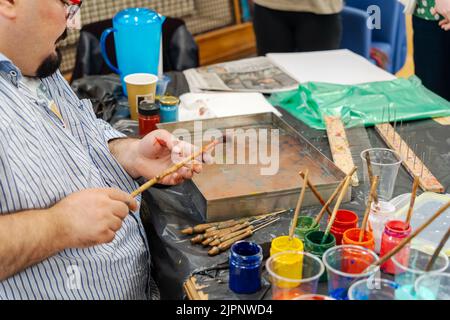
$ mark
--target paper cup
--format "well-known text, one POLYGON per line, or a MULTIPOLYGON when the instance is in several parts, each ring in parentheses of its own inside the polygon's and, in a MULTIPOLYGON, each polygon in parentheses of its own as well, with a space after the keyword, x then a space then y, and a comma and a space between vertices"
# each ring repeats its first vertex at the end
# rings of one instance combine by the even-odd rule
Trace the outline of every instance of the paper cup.
POLYGON ((156 91, 156 85, 158 81, 158 77, 154 75, 150 74, 142 73, 138 73, 134 74, 131 74, 125 77, 124 80, 127 88, 129 105, 131 118, 133 120, 138 120, 138 108, 139 104, 143 101, 147 101, 151 103, 155 103, 156 91))

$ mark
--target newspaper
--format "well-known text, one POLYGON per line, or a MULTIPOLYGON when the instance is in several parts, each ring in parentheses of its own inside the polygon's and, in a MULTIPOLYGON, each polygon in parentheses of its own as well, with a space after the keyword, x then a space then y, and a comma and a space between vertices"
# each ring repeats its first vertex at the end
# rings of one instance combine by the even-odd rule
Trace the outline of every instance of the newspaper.
POLYGON ((213 65, 184 71, 187 80, 191 90, 191 92, 214 91, 258 92, 263 93, 269 93, 292 90, 298 87, 298 82, 283 71, 266 57, 255 57, 246 59, 223 63, 213 65))

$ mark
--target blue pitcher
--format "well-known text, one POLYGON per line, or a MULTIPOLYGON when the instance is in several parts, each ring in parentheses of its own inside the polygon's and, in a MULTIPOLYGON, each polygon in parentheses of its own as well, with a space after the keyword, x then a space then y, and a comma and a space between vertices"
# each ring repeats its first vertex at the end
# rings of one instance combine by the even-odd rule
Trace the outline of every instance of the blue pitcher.
POLYGON ((101 39, 101 49, 103 57, 108 66, 115 72, 120 75, 124 92, 127 96, 126 86, 123 78, 130 74, 137 73, 150 73, 157 76, 160 57, 162 27, 165 17, 152 10, 145 8, 129 8, 117 13, 113 19, 113 28, 106 29, 102 34, 101 39), (112 33, 114 33, 115 45, 118 67, 113 66, 108 57, 106 51, 106 38, 112 33))

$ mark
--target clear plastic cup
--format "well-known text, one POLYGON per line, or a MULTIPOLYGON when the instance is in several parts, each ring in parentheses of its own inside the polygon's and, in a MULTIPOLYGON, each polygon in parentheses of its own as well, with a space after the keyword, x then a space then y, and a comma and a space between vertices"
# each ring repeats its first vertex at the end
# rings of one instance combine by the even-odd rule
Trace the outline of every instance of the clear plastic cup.
POLYGON ((161 75, 163 76, 159 76, 158 79, 156 87, 156 96, 164 96, 166 93, 168 84, 171 82, 171 78, 170 77, 166 75, 161 75))
POLYGON ((379 183, 377 189, 378 199, 385 201, 389 201, 392 197, 395 184, 398 173, 402 160, 399 154, 393 150, 382 148, 365 149, 361 154, 364 171, 364 190, 366 199, 367 199, 371 183, 369 177, 365 155, 368 153, 370 157, 372 168, 373 176, 379 176, 379 183))
POLYGON ((321 260, 312 254, 300 251, 286 251, 275 254, 268 259, 266 263, 266 269, 269 274, 272 286, 272 300, 291 300, 302 295, 309 294, 316 294, 320 276, 324 273, 325 269, 321 260))
POLYGON ((350 300, 395 300, 395 293, 399 286, 396 282, 390 280, 374 278, 376 279, 369 278, 358 281, 352 285, 349 289, 348 295, 350 300))
POLYGON ((450 274, 446 273, 429 273, 419 277, 415 283, 415 290, 417 295, 417 299, 422 300, 450 300, 450 274))
MULTIPOLYGON (((409 256, 406 260, 401 256, 396 255, 392 258, 395 268, 395 281, 399 286, 396 292, 396 300, 416 300, 417 297, 414 285, 416 280, 423 275, 429 273, 425 271, 426 267, 432 256, 434 250, 427 250, 413 245, 410 249, 409 256), (403 259, 399 259, 400 256, 403 259)), ((449 262, 447 255, 441 251, 430 271, 431 272, 443 272, 447 269, 449 262)))
POLYGON ((351 285, 357 281, 363 279, 368 278, 374 275, 379 271, 379 267, 368 267, 379 260, 378 256, 373 251, 359 246, 351 245, 342 245, 328 249, 325 253, 322 258, 324 265, 326 266, 328 278, 328 292, 330 296, 338 300, 348 300, 348 290, 351 285))

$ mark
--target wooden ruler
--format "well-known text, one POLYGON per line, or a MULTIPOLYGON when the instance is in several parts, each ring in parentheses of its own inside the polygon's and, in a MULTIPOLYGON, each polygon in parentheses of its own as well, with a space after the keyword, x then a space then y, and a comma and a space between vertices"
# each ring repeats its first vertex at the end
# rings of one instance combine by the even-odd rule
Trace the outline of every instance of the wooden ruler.
POLYGON ((188 296, 189 300, 208 300, 208 295, 203 293, 201 290, 206 287, 204 286, 198 286, 196 282, 195 276, 191 276, 184 284, 183 286, 187 296, 188 296))
POLYGON ((433 120, 444 126, 446 126, 450 125, 450 116, 448 117, 444 117, 434 118, 433 120))
POLYGON ((375 126, 377 131, 384 141, 391 149, 396 151, 401 156, 403 160, 402 162, 407 171, 413 176, 419 176, 420 187, 425 191, 428 191, 441 193, 444 192, 444 187, 424 164, 421 159, 414 154, 414 152, 394 129, 391 124, 379 124, 375 126))
MULTIPOLYGON (((326 126, 328 138, 331 150, 334 163, 347 175, 353 168, 355 166, 353 160, 348 140, 346 134, 345 129, 340 117, 326 116, 324 118, 326 126)), ((357 173, 355 172, 352 177, 352 186, 358 186, 359 184, 357 173)))

